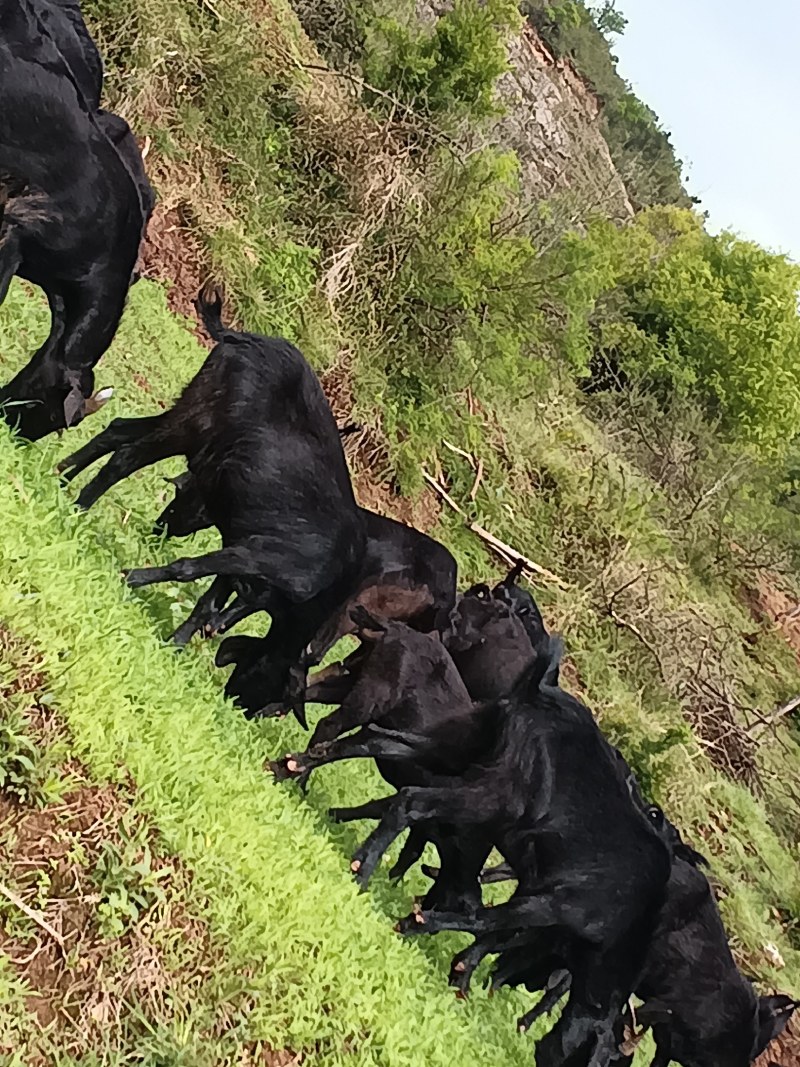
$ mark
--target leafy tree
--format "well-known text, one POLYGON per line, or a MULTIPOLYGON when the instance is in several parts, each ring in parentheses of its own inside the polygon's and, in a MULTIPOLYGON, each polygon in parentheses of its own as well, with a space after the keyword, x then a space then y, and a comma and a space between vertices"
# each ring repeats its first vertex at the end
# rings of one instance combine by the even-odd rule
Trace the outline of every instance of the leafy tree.
POLYGON ((602 4, 589 9, 591 16, 600 32, 606 37, 622 34, 627 26, 627 18, 616 8, 616 0, 606 0, 602 4))
POLYGON ((565 351, 579 373, 588 374, 593 356, 613 365, 626 377, 635 378, 660 395, 688 393, 702 402, 709 415, 718 418, 730 437, 765 455, 781 453, 800 432, 800 318, 798 314, 800 268, 785 258, 729 234, 709 235, 696 214, 672 208, 656 208, 642 212, 631 226, 619 230, 610 223, 595 223, 585 238, 570 237, 555 260, 567 277, 562 293, 570 318, 565 333, 565 351))

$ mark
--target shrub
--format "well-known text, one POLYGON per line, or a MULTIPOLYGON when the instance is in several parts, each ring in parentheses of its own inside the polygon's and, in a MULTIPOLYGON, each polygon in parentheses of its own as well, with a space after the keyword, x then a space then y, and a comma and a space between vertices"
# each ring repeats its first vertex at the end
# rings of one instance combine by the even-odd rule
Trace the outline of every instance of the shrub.
POLYGON ((713 236, 704 231, 701 219, 689 212, 663 208, 644 211, 631 226, 621 230, 606 222, 594 223, 585 239, 570 236, 553 258, 567 276, 562 295, 569 314, 565 332, 565 354, 579 374, 587 374, 593 358, 627 378, 635 378, 662 397, 686 392, 701 400, 708 416, 717 420, 729 437, 764 455, 780 453, 800 431, 800 322, 797 311, 800 269, 783 257, 728 234, 713 236))
POLYGON ((371 85, 444 122, 466 118, 480 120, 497 112, 494 83, 507 68, 505 37, 519 22, 518 6, 511 0, 487 0, 482 4, 474 0, 455 0, 453 8, 435 21, 432 27, 420 27, 413 19, 406 23, 392 17, 377 18, 371 25, 364 60, 365 78, 371 85))

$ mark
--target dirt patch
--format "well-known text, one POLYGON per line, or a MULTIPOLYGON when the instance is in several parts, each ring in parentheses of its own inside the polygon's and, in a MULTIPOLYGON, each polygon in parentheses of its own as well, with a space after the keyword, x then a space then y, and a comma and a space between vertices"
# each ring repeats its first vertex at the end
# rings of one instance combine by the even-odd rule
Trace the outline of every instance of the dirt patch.
POLYGON ((790 596, 781 586, 777 576, 760 573, 756 585, 744 587, 741 592, 741 597, 754 619, 761 624, 771 626, 779 632, 793 651, 800 666, 800 606, 796 597, 790 596))
MULTIPOLYGON (((154 830, 136 807, 133 781, 103 785, 92 781, 85 766, 73 757, 65 757, 49 776, 62 782, 63 795, 39 807, 0 789, 0 950, 24 986, 24 1005, 37 1024, 24 1026, 24 1049, 5 1048, 0 1035, 0 1056, 22 1053, 28 1067, 48 1067, 58 1057, 104 1060, 110 1048, 133 1054, 154 1033, 186 1028, 188 1019, 202 1019, 202 1030, 195 1039, 231 1042, 237 1053, 232 1062, 287 1067, 303 1062, 295 1053, 241 1040, 239 1034, 249 1006, 247 970, 230 975, 238 992, 213 993, 221 955, 200 915, 190 873, 176 858, 166 854, 154 830)), ((68 733, 58 714, 40 703, 46 680, 38 654, 0 625, 0 661, 18 671, 4 671, 4 690, 26 695, 31 704, 27 718, 31 739, 41 751, 56 737, 68 743, 68 733)))
MULTIPOLYGON (((352 474, 355 494, 360 506, 415 527, 426 534, 437 524, 441 514, 441 504, 436 495, 427 490, 414 499, 402 496, 392 475, 392 467, 386 443, 379 428, 360 426, 342 440, 352 474)), ((321 376, 321 383, 337 422, 342 426, 351 422, 355 404, 349 360, 344 356, 321 376)))
POLYGON ((771 1067, 771 1064, 776 1064, 780 1067, 800 1067, 800 1025, 791 1019, 783 1034, 772 1042, 756 1061, 754 1067, 771 1067))
POLYGON ((409 525, 424 533, 429 533, 437 523, 441 514, 441 507, 436 497, 426 490, 418 498, 410 499, 401 495, 392 479, 377 484, 373 479, 373 472, 364 468, 359 464, 354 464, 354 487, 357 499, 361 506, 409 525))
POLYGON ((761 791, 761 782, 756 754, 757 743, 736 720, 734 712, 724 698, 712 698, 707 693, 698 695, 688 706, 687 716, 707 756, 716 767, 733 780, 743 783, 757 796, 761 791))
POLYGON ((47 1048, 55 1044, 62 1053, 79 1057, 93 1050, 99 1053, 108 1042, 125 1043, 144 1019, 149 1024, 168 1021, 181 968, 193 983, 212 975, 215 965, 208 930, 182 903, 191 879, 176 860, 162 857, 141 816, 132 814, 129 788, 92 784, 81 764, 72 761, 62 769, 76 784, 62 799, 38 811, 0 796, 0 841, 4 855, 3 878, 15 895, 40 918, 36 923, 14 901, 0 900, 0 949, 27 987, 26 1008, 36 1017, 40 1036, 31 1041, 32 1064, 49 1062, 47 1048), (185 947, 179 965, 166 948, 176 936, 185 947))
POLYGON ((143 244, 141 256, 144 276, 167 283, 168 303, 172 311, 192 321, 198 339, 207 347, 211 347, 211 342, 196 324, 197 319, 193 303, 208 275, 207 259, 198 241, 188 225, 184 209, 180 206, 167 208, 159 202, 153 212, 143 244))

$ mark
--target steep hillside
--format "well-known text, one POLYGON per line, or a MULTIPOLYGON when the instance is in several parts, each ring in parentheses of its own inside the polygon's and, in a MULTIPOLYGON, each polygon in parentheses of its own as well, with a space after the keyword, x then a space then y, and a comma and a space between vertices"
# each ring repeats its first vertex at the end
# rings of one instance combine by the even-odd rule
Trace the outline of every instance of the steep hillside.
MULTIPOLYGON (((120 333, 97 378, 118 391, 108 410, 62 440, 22 449, 2 439, 0 692, 11 709, 0 732, 0 932, 0 1051, 10 1063, 371 1064, 530 1062, 530 1041, 512 1032, 519 994, 454 1002, 442 981, 454 938, 405 945, 391 932, 389 918, 405 913, 423 877, 356 895, 345 860, 363 827, 331 827, 323 814, 333 797, 363 800, 378 787, 373 773, 350 766, 325 771, 305 798, 265 777, 261 762, 301 740, 288 723, 245 724, 225 702, 206 646, 178 656, 160 643, 193 598, 186 586, 126 593, 118 570, 183 552, 148 536, 172 467, 136 476, 80 518, 51 473, 58 458, 113 416, 159 410, 203 358, 194 325, 178 319, 209 272, 224 280, 241 323, 296 340, 320 373, 336 414, 361 424, 347 450, 361 501, 433 531, 456 553, 464 582, 502 573, 504 544, 522 553, 548 624, 567 641, 566 684, 589 704, 651 794, 709 859, 738 962, 764 986, 800 994, 800 803, 795 700, 800 692, 800 541, 796 532, 796 441, 800 427, 796 268, 744 242, 709 237, 688 209, 666 135, 610 79, 594 21, 552 25, 526 6, 534 32, 509 0, 459 1, 436 20, 434 5, 258 0, 86 0, 86 9, 108 61, 108 97, 141 134, 160 199, 146 251, 148 280, 135 287, 120 333), (42 1037, 30 1028, 30 1012, 51 1027, 42 1037)), ((45 313, 40 296, 17 284, 0 312, 0 370, 4 375, 35 347, 45 313)))

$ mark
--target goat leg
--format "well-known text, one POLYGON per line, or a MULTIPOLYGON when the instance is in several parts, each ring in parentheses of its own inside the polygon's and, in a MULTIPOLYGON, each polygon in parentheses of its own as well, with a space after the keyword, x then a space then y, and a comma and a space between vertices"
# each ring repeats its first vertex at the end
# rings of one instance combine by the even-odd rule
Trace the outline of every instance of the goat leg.
POLYGON ((365 888, 382 856, 392 842, 402 831, 418 822, 429 820, 458 823, 482 823, 486 819, 488 809, 483 798, 484 804, 474 803, 468 788, 453 785, 438 787, 406 787, 400 790, 378 826, 355 853, 351 867, 360 885, 365 888))
POLYGON ((425 911, 419 913, 415 931, 410 929, 406 932, 419 932, 435 933, 447 930, 458 930, 480 937, 505 931, 531 929, 560 925, 564 920, 557 910, 550 895, 538 895, 527 897, 520 897, 491 908, 481 908, 473 915, 455 912, 425 911))
POLYGON ((398 881, 403 878, 409 869, 420 859, 429 840, 428 835, 422 827, 412 827, 406 840, 403 844, 399 857, 389 873, 390 880, 398 881))
POLYGON ((548 985, 541 999, 527 1012, 518 1019, 517 1024, 519 1032, 526 1032, 536 1020, 545 1014, 549 1014, 555 1007, 564 995, 569 991, 571 983, 571 975, 567 972, 555 972, 548 981, 548 985))
POLYGON ((249 601, 239 595, 226 607, 222 606, 207 622, 207 631, 209 636, 226 633, 244 619, 262 610, 259 604, 249 601))
POLYGON ((355 758, 365 758, 395 760, 408 760, 415 754, 414 742, 394 738, 389 731, 378 731, 373 727, 365 726, 355 734, 311 747, 303 753, 289 754, 281 760, 270 762, 269 767, 276 779, 283 780, 304 776, 321 766, 335 762, 355 758))
POLYGON ((232 585, 230 579, 224 576, 217 576, 207 591, 200 597, 188 618, 175 631, 170 638, 178 647, 186 646, 196 632, 203 630, 207 619, 219 611, 227 601, 232 591, 232 585))
POLYGON ((366 819, 381 819, 392 801, 393 797, 386 797, 371 801, 361 805, 348 808, 331 808, 328 813, 331 820, 337 823, 342 823, 366 819))

